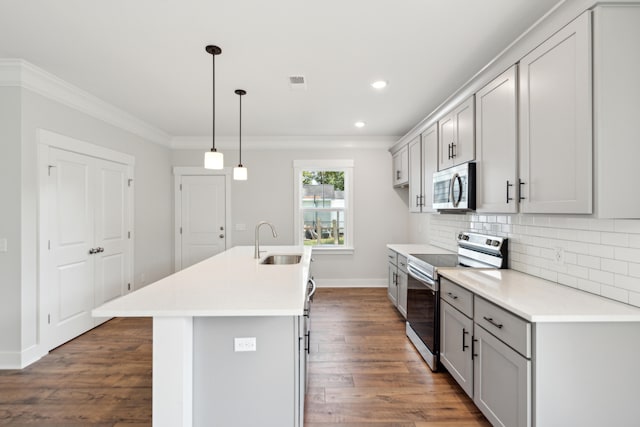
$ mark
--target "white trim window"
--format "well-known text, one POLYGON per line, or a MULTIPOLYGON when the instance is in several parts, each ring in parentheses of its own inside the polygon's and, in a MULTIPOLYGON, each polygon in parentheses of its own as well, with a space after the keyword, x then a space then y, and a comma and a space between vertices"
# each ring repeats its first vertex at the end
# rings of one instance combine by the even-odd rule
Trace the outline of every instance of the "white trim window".
POLYGON ((335 253, 352 253, 354 248, 353 229, 353 178, 354 160, 295 160, 293 164, 294 168, 294 236, 296 244, 312 246, 317 250, 335 253))

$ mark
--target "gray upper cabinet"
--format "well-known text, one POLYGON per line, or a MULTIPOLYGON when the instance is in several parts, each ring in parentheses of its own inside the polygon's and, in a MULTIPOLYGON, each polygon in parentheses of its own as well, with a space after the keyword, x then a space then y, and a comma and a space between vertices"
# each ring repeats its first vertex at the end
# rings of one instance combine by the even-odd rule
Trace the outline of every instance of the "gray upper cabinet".
POLYGON ((422 212, 436 212, 433 208, 433 175, 438 169, 438 128, 437 124, 434 124, 421 134, 422 143, 422 169, 423 175, 422 179, 423 197, 422 212))
POLYGON ((409 163, 408 151, 408 147, 404 146, 392 156, 393 160, 393 178, 392 178, 394 186, 406 186, 409 181, 408 162, 409 163))
POLYGON ((635 5, 596 6, 594 13, 593 37, 594 47, 594 119, 597 187, 596 198, 597 203, 596 214, 602 218, 640 218, 640 198, 634 188, 637 177, 638 160, 640 156, 640 87, 638 80, 640 73, 640 7, 635 5))
POLYGON ((408 144, 409 156, 409 212, 434 212, 433 206, 433 173, 437 171, 438 155, 438 128, 437 124, 433 124, 419 136, 415 138, 408 144))
POLYGON ((478 212, 507 213, 516 213, 518 209, 517 184, 517 151, 518 133, 517 76, 517 66, 514 65, 476 93, 476 204, 478 212))
POLYGON ((420 212, 423 205, 422 164, 422 145, 420 136, 418 136, 408 143, 409 161, 409 212, 420 212))
POLYGON ((522 59, 519 66, 520 146, 520 210, 526 213, 564 213, 587 214, 592 212, 592 120, 591 73, 591 12, 587 11, 552 36, 522 59))
POLYGON ((474 97, 471 96, 438 121, 439 133, 438 138, 439 144, 438 170, 442 170, 454 166, 470 161, 474 160, 475 156, 474 101, 474 97))

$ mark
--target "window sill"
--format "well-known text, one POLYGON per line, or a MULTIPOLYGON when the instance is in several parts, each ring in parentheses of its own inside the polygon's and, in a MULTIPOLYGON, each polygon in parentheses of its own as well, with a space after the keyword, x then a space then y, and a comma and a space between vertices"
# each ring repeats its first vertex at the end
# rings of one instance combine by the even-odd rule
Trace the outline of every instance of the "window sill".
POLYGON ((351 247, 342 247, 338 248, 317 246, 312 246, 312 252, 315 254, 350 255, 355 252, 355 248, 351 247))

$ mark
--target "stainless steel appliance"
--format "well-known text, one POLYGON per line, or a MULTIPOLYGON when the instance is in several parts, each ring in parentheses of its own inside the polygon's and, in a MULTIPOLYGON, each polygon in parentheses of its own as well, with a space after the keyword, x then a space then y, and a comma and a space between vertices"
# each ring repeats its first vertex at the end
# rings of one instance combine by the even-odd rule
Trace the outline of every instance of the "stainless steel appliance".
POLYGON ((476 206, 476 199, 475 195, 476 191, 475 179, 476 163, 464 163, 464 164, 433 173, 433 208, 439 210, 475 210, 476 206))
POLYGON ((406 334, 432 370, 438 370, 439 354, 440 311, 438 269, 445 267, 498 268, 507 268, 508 239, 499 237, 467 232, 460 232, 457 239, 458 245, 457 254, 450 253, 434 254, 412 254, 408 255, 407 313, 406 334))

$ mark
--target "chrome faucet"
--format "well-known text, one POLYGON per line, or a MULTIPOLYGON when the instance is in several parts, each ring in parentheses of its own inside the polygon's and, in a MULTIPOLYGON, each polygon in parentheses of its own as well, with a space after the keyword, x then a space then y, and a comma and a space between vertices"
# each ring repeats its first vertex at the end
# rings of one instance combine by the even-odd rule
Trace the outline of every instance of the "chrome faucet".
POLYGON ((255 229, 254 258, 257 259, 260 257, 259 240, 259 230, 261 226, 265 224, 268 225, 271 229, 273 237, 276 238, 278 236, 274 226, 270 223, 266 221, 261 221, 256 225, 255 229))

